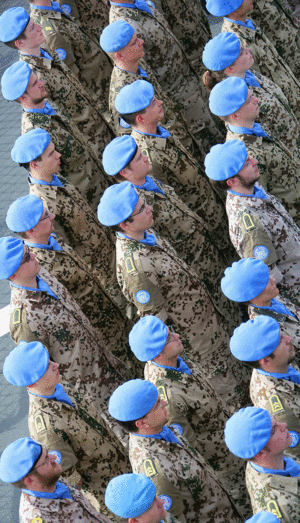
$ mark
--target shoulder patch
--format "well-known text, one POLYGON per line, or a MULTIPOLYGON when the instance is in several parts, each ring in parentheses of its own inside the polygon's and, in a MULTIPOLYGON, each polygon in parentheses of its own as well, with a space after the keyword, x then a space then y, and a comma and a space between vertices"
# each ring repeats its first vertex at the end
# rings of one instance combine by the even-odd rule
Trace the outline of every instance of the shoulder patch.
POLYGON ((13 315, 13 325, 17 325, 22 323, 22 307, 14 310, 13 315))
POLYGON ((162 500, 164 504, 163 507, 165 510, 169 510, 171 508, 172 504, 172 499, 171 497, 167 495, 162 494, 157 497, 162 500))
POLYGON ((131 253, 129 253, 125 255, 125 267, 128 274, 137 273, 137 270, 134 262, 133 257, 131 253))
POLYGON ((35 418, 34 422, 35 424, 35 428, 37 432, 37 434, 41 434, 47 431, 46 426, 46 425, 42 414, 38 414, 35 418))
POLYGON ((268 398, 272 411, 274 414, 284 410, 283 406, 277 394, 273 394, 268 398))
POLYGON ((142 154, 147 156, 150 163, 152 163, 150 152, 148 149, 149 148, 141 147, 141 150, 142 154))
POLYGON ((128 17, 136 21, 140 21, 141 17, 141 15, 138 9, 128 9, 129 12, 127 13, 128 17))
POLYGON ((259 245, 255 247, 253 253, 255 258, 259 260, 264 260, 268 257, 269 253, 269 251, 267 247, 263 245, 259 245))
POLYGON ((168 401, 167 392, 165 387, 164 385, 161 385, 157 386, 158 393, 159 395, 161 400, 169 402, 168 401))
POLYGON ((152 459, 147 459, 143 461, 143 465, 145 473, 146 476, 150 478, 157 475, 157 471, 153 461, 152 459))
POLYGON ((42 518, 38 517, 33 519, 32 518, 31 523, 43 523, 43 522, 42 518))
POLYGON ((246 231, 248 231, 252 230, 256 228, 255 224, 254 224, 250 214, 248 213, 243 213, 242 218, 243 223, 246 231))
POLYGON ((176 432, 181 435, 183 435, 183 429, 181 425, 176 423, 172 423, 174 424, 171 424, 171 428, 172 426, 175 431, 176 432))
POLYGON ((62 48, 58 48, 55 50, 61 60, 64 60, 66 58, 67 54, 67 52, 62 48))
POLYGON ((270 512, 274 515, 279 519, 282 518, 282 515, 279 509, 277 502, 274 500, 269 500, 271 501, 267 502, 267 506, 266 507, 268 512, 270 512))
POLYGON ((65 10, 64 11, 68 14, 71 14, 72 10, 71 6, 69 4, 63 3, 65 4, 61 4, 61 8, 65 10))
POLYGON ((151 297, 149 292, 145 290, 140 290, 136 293, 135 297, 137 302, 141 304, 146 304, 150 301, 151 297))
POLYGON ((51 33, 55 33, 55 30, 53 26, 49 20, 49 19, 46 20, 42 19, 41 22, 41 26, 42 24, 43 31, 45 35, 46 36, 51 33))
POLYGON ((58 464, 61 463, 62 459, 62 455, 59 451, 55 450, 52 450, 47 453, 50 455, 52 455, 56 456, 56 460, 54 461, 58 464))
POLYGON ((299 434, 297 432, 293 431, 289 431, 292 441, 290 448, 293 448, 297 446, 299 442, 300 438, 299 434))

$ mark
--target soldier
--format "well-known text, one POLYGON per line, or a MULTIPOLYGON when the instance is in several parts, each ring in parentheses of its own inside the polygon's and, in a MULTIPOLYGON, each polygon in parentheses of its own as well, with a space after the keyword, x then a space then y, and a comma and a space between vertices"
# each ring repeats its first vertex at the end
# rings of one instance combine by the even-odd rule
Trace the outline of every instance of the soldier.
POLYGON ((300 259, 299 243, 300 237, 300 230, 285 209, 275 197, 265 192, 264 187, 257 183, 260 176, 256 160, 248 156, 246 145, 238 140, 230 140, 224 144, 213 147, 206 159, 206 174, 227 192, 226 206, 229 222, 229 231, 230 237, 240 257, 247 258, 256 258, 264 261, 271 269, 271 275, 279 286, 280 292, 284 293, 284 297, 299 305, 300 277, 299 279, 300 259))
POLYGON ((104 151, 102 160, 104 169, 109 176, 114 176, 118 183, 126 180, 132 183, 140 196, 153 208, 156 231, 167 239, 176 250, 180 257, 198 274, 199 278, 205 282, 217 306, 221 307, 228 321, 232 324, 233 329, 240 322, 240 313, 239 308, 231 306, 231 302, 224 299, 220 287, 220 278, 224 269, 225 257, 215 244, 214 239, 207 228, 207 216, 205 221, 196 214, 178 197, 173 188, 151 177, 152 165, 149 161, 148 155, 142 153, 132 136, 122 136, 115 139, 107 145, 104 151))
MULTIPOLYGON (((279 54, 276 50, 274 46, 261 30, 260 28, 255 26, 251 20, 247 18, 247 14, 252 10, 253 6, 252 0, 234 0, 224 3, 223 0, 207 0, 207 8, 211 14, 218 16, 226 16, 222 28, 222 32, 233 32, 240 40, 242 45, 249 48, 254 59, 254 69, 269 78, 280 87, 287 98, 292 109, 299 120, 300 115, 300 85, 289 66, 279 54)), ((295 55, 299 55, 298 47, 295 55)), ((292 48, 296 44, 292 42, 291 44, 292 48)))
MULTIPOLYGON (((265 315, 275 319, 279 322, 283 333, 292 338, 294 346, 300 350, 300 313, 299 308, 292 303, 279 295, 279 291, 274 279, 269 276, 269 270, 266 264, 261 260, 250 258, 243 258, 225 270, 225 274, 221 282, 222 291, 229 299, 239 303, 244 303, 248 308, 249 319, 253 319, 259 315, 265 315)), ((300 360, 297 350, 296 355, 296 361, 299 366, 300 360)))
POLYGON ((113 478, 108 484, 105 495, 105 502, 110 511, 119 517, 128 519, 128 523, 161 523, 174 523, 178 520, 172 514, 164 509, 164 499, 156 495, 156 488, 154 484, 148 477, 143 474, 135 474, 131 473, 113 478))
POLYGON ((241 522, 241 519, 226 490, 219 478, 198 452, 180 433, 165 425, 168 419, 168 415, 165 402, 160 399, 156 387, 148 381, 132 380, 118 387, 110 398, 109 407, 110 414, 114 417, 130 432, 129 455, 132 467, 134 473, 143 473, 152 480, 156 487, 157 493, 165 502, 165 508, 181 521, 208 523, 208 522, 223 523, 225 518, 231 522, 241 522))
POLYGON ((203 61, 208 70, 203 77, 204 84, 211 90, 218 82, 229 77, 239 77, 244 79, 254 95, 258 100, 259 108, 259 120, 267 134, 272 135, 283 142, 294 154, 299 155, 299 123, 290 107, 287 99, 280 88, 269 79, 259 73, 250 70, 253 64, 253 58, 249 49, 242 47, 240 41, 235 34, 223 32, 211 40, 205 47, 203 54, 203 61))
POLYGON ((127 374, 124 368, 124 364, 107 350, 100 335, 92 326, 79 307, 77 303, 62 285, 44 269, 40 268, 34 253, 30 254, 28 249, 21 240, 10 237, 0 239, 0 260, 1 264, 0 279, 9 279, 11 286, 11 302, 10 331, 12 339, 17 343, 21 341, 39 341, 45 345, 52 360, 60 364, 60 368, 64 377, 72 383, 75 391, 85 395, 86 399, 92 402, 109 425, 118 432, 118 428, 107 412, 107 403, 110 395, 114 389, 126 379, 127 374))
POLYGON ((109 10, 105 0, 100 1, 98 0, 59 0, 60 4, 66 12, 77 19, 77 23, 80 23, 80 26, 89 37, 97 43, 99 42, 99 37, 103 29, 109 22, 109 10))
MULTIPOLYGON (((150 315, 140 319, 130 332, 129 340, 132 351, 139 360, 146 363, 145 368, 145 378, 156 386, 161 399, 168 402, 168 426, 181 427, 181 433, 200 453, 222 480, 226 488, 245 517, 252 511, 244 479, 244 463, 240 460, 234 460, 223 440, 223 431, 230 414, 219 396, 203 375, 200 367, 191 360, 182 358, 183 346, 179 336, 171 326, 167 327, 160 319, 150 315)), ((236 410, 237 401, 232 409, 236 410)))
POLYGON ((255 123, 259 116, 259 108, 258 99, 253 96, 244 79, 236 77, 231 77, 217 84, 212 90, 210 96, 210 107, 211 111, 225 121, 228 127, 226 140, 238 139, 244 142, 250 155, 255 157, 258 161, 262 175, 262 183, 268 191, 278 197, 294 219, 300 226, 300 192, 299 188, 300 170, 300 156, 295 154, 286 147, 285 143, 274 136, 269 136, 259 124, 255 123))
POLYGON ((251 501, 254 514, 262 510, 266 510, 277 516, 281 523, 297 523, 300 519, 300 507, 299 503, 300 491, 300 463, 285 455, 284 451, 288 449, 292 442, 292 439, 285 423, 280 423, 269 415, 267 410, 255 407, 248 407, 237 412, 227 421, 225 429, 225 442, 233 454, 247 460, 246 475, 246 483, 251 501))
POLYGON ((143 1, 136 4, 131 0, 125 4, 121 0, 111 3, 109 18, 111 23, 119 19, 126 20, 136 31, 138 36, 143 39, 146 53, 146 61, 150 66, 163 90, 176 103, 183 104, 185 111, 185 116, 191 132, 200 144, 200 147, 204 146, 206 152, 212 143, 218 143, 222 138, 222 133, 219 129, 208 109, 208 94, 200 82, 198 76, 192 67, 181 45, 170 29, 163 15, 156 9, 143 1))
POLYGON ((111 63, 106 55, 99 46, 99 42, 95 43, 81 28, 76 22, 74 18, 57 3, 50 0, 30 0, 30 16, 35 23, 42 26, 46 44, 52 52, 57 52, 60 58, 78 78, 90 96, 97 101, 102 103, 104 108, 108 106, 109 83, 112 69, 111 63))
POLYGON ((63 480, 59 481, 62 470, 61 466, 56 463, 56 456, 48 453, 45 447, 30 438, 26 437, 17 440, 6 447, 0 458, 0 479, 6 483, 11 483, 16 487, 22 489, 19 513, 20 523, 35 523, 50 521, 54 523, 65 523, 70 520, 74 523, 80 523, 84 521, 88 523, 110 523, 110 520, 95 509, 79 489, 68 484, 63 480))
POLYGON ((91 269, 70 246, 66 245, 63 241, 55 239, 53 222, 56 215, 48 212, 41 199, 34 195, 27 195, 16 200, 8 209, 6 220, 7 226, 13 231, 19 234, 30 251, 34 253, 40 265, 53 275, 64 286, 77 302, 82 311, 86 315, 93 326, 103 338, 106 345, 113 353, 123 361, 127 369, 131 371, 137 377, 142 375, 142 366, 138 365, 130 350, 127 334, 132 326, 132 322, 121 311, 112 300, 103 286, 96 272, 91 269))
POLYGON ((206 287, 193 270, 181 259, 167 241, 148 229, 153 225, 152 209, 138 195, 131 183, 123 182, 106 190, 98 206, 98 217, 100 222, 108 226, 116 226, 117 234, 116 254, 117 258, 117 277, 122 291, 127 299, 135 304, 141 317, 150 314, 157 316, 163 321, 173 324, 187 344, 186 350, 196 362, 200 363, 204 373, 223 398, 225 403, 236 402, 236 395, 247 395, 248 372, 243 365, 236 365, 228 354, 227 339, 228 325, 221 312, 213 303, 206 287), (235 393, 232 393, 233 383, 235 393))
POLYGON ((164 115, 162 100, 156 100, 153 86, 145 81, 139 80, 122 88, 115 101, 116 108, 124 120, 133 127, 132 136, 141 150, 147 154, 153 166, 153 177, 173 187, 180 198, 196 213, 201 217, 208 226, 213 238, 220 249, 226 251, 229 246, 226 218, 223 203, 207 179, 200 165, 188 152, 176 138, 171 135, 165 128, 159 125, 164 115))
POLYGON ((6 70, 1 78, 2 94, 8 100, 14 100, 20 103, 22 107, 22 134, 34 128, 43 128, 49 133, 57 151, 62 155, 60 173, 79 190, 82 196, 87 200, 95 212, 101 195, 108 186, 109 182, 103 170, 101 161, 85 136, 67 115, 63 114, 59 106, 52 101, 51 105, 46 99, 48 95, 43 81, 39 79, 26 62, 19 61, 15 63, 6 70))
POLYGON ((0 40, 11 48, 19 50, 19 59, 27 62, 39 78, 43 80, 51 103, 57 101, 63 111, 64 115, 72 119, 73 124, 77 125, 97 155, 114 136, 103 117, 103 110, 108 109, 102 107, 99 101, 95 101, 85 90, 81 83, 63 62, 54 51, 52 55, 49 49, 45 50, 41 48, 45 38, 41 27, 33 22, 26 11, 20 7, 6 10, 0 18, 0 40))
POLYGON ((279 323, 273 318, 261 315, 253 320, 249 320, 236 328, 230 342, 230 348, 233 355, 238 359, 249 365, 253 369, 250 386, 251 400, 255 406, 266 409, 277 421, 286 423, 292 439, 289 452, 293 457, 300 458, 300 447, 299 442, 300 422, 299 418, 300 410, 300 374, 298 366, 289 365, 295 360, 295 350, 292 344, 292 338, 281 333, 279 323))
POLYGON ((105 489, 108 481, 118 474, 127 472, 130 468, 129 460, 124 448, 117 438, 112 433, 91 402, 86 401, 80 393, 74 391, 72 385, 65 381, 64 386, 60 384, 61 376, 59 372, 59 364, 49 360, 48 350, 39 342, 21 342, 9 354, 4 362, 3 373, 8 382, 15 386, 22 387, 26 386, 29 394, 29 408, 28 423, 30 436, 48 449, 46 450, 57 457, 56 462, 60 464, 64 476, 71 485, 82 485, 82 489, 95 508, 108 515, 104 502, 105 489))

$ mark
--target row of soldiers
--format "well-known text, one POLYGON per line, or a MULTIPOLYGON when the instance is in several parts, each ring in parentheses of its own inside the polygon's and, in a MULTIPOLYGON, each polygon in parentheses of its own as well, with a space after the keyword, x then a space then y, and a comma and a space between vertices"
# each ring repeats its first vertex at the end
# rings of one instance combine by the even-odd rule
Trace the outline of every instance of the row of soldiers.
POLYGON ((254 6, 253 20, 263 27, 265 34, 247 17, 253 6, 251 0, 209 0, 206 7, 214 15, 225 16, 223 32, 212 40, 206 17, 199 1, 148 2, 136 0, 110 2, 109 8, 100 1, 59 3, 49 0, 32 1, 30 16, 23 8, 11 8, 0 17, 0 41, 20 52, 20 60, 6 70, 0 81, 4 98, 22 104, 22 133, 11 150, 12 159, 29 172, 29 195, 14 201, 7 212, 7 227, 20 236, 0 239, 0 277, 11 281, 11 336, 18 345, 6 359, 2 373, 12 385, 28 387, 30 404, 29 428, 32 438, 22 438, 5 448, 0 460, 0 478, 21 488, 20 522, 104 521, 132 518, 145 523, 162 521, 241 522, 252 514, 251 522, 299 522, 299 456, 298 367, 291 367, 299 341, 299 115, 300 96, 298 26, 289 8, 277 0, 254 6), (241 311, 251 319, 241 324, 241 311), (231 241, 242 259, 238 262, 231 241), (244 480, 244 459, 249 461, 244 480))

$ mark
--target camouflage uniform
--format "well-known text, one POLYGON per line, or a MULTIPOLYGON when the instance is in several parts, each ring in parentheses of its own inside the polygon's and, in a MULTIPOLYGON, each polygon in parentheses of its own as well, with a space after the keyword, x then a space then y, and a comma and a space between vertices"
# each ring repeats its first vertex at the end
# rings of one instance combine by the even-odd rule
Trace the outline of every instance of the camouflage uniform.
POLYGON ((293 151, 288 148, 284 142, 270 135, 271 140, 260 136, 236 133, 228 130, 226 140, 237 139, 241 141, 246 145, 249 155, 257 159, 261 177, 260 178, 261 183, 266 189, 270 193, 280 200, 297 224, 300 225, 300 156, 293 154, 293 151))
POLYGON ((198 366, 190 360, 185 360, 192 373, 191 375, 156 365, 152 361, 148 361, 145 366, 145 379, 153 383, 157 388, 162 400, 168 401, 169 420, 168 425, 182 426, 183 435, 200 453, 209 464, 219 475, 228 491, 238 506, 244 517, 248 517, 251 513, 251 507, 245 484, 245 466, 243 461, 231 454, 224 441, 224 426, 230 415, 224 404, 204 376, 198 366))
POLYGON ((45 84, 45 88, 47 92, 50 103, 57 101, 64 115, 69 117, 88 141, 97 156, 101 156, 103 150, 107 144, 114 138, 114 134, 105 121, 103 116, 108 109, 108 91, 107 94, 107 101, 104 103, 103 99, 96 102, 92 98, 85 90, 80 82, 64 63, 61 61, 56 53, 50 53, 47 48, 46 50, 53 59, 20 54, 20 60, 26 61, 38 76, 45 84))
MULTIPOLYGON (((250 395, 254 406, 268 410, 271 416, 275 417, 277 421, 287 423, 287 427, 289 431, 294 431, 300 434, 300 385, 289 380, 283 379, 279 379, 271 375, 265 375, 258 373, 256 369, 253 369, 250 385, 250 395)), ((294 458, 300 459, 300 446, 299 443, 296 447, 291 447, 286 451, 294 458)), ((293 366, 299 373, 299 369, 294 365, 293 366)))
POLYGON ((122 19, 130 24, 144 41, 145 53, 145 59, 155 73, 159 83, 167 95, 177 103, 181 103, 185 109, 185 116, 192 134, 196 135, 197 140, 205 147, 207 153, 212 144, 222 141, 222 133, 218 128, 208 108, 208 93, 197 75, 193 70, 182 48, 169 27, 163 15, 155 9, 151 8, 153 16, 144 11, 118 5, 111 5, 109 17, 111 23, 118 19, 122 19))
POLYGON ((148 135, 140 133, 133 129, 132 136, 134 138, 144 154, 147 154, 153 169, 152 173, 153 177, 174 188, 177 194, 183 201, 188 206, 204 220, 213 239, 221 251, 228 253, 228 256, 231 260, 233 255, 228 234, 228 224, 223 203, 220 196, 213 187, 203 171, 199 163, 195 160, 175 137, 163 138, 157 135, 148 135))
POLYGON ((65 286, 68 291, 73 297, 89 320, 94 328, 98 330, 107 348, 123 361, 127 369, 131 371, 133 376, 138 377, 142 376, 142 367, 140 363, 134 356, 130 348, 128 341, 128 334, 133 325, 132 323, 120 309, 115 304, 101 284, 96 271, 92 271, 89 267, 77 254, 74 250, 62 241, 58 241, 63 250, 50 250, 39 247, 35 247, 29 241, 27 244, 31 252, 35 253, 40 265, 57 278, 60 283, 65 286))
POLYGON ((210 293, 217 307, 221 308, 223 313, 233 329, 240 323, 240 310, 238 306, 231 301, 227 299, 221 291, 220 281, 223 273, 228 264, 228 262, 215 244, 207 227, 206 222, 188 208, 176 194, 173 188, 156 180, 156 184, 165 194, 157 192, 140 189, 138 185, 135 187, 140 196, 146 200, 148 205, 152 206, 155 223, 155 227, 159 234, 167 239, 176 250, 178 254, 197 274, 200 280, 204 282, 210 293))
POLYGON ((227 199, 226 206, 229 223, 229 231, 232 242, 240 257, 257 257, 264 260, 267 265, 271 266, 271 272, 279 286, 282 294, 288 299, 300 306, 300 231, 288 213, 275 197, 269 194, 267 199, 244 196, 227 192, 227 199))
POLYGON ((30 15, 36 23, 42 26, 45 37, 45 41, 47 45, 52 52, 57 51, 60 57, 73 73, 78 76, 80 81, 90 96, 96 100, 104 100, 104 104, 108 104, 109 82, 112 69, 111 63, 108 57, 100 47, 99 43, 95 44, 76 23, 74 18, 60 12, 52 10, 42 9, 31 7, 30 15))
POLYGON ((146 474, 156 486, 157 494, 167 500, 171 513, 184 523, 186 521, 192 523, 224 523, 224 521, 241 523, 242 520, 218 477, 194 447, 189 444, 187 440, 177 432, 175 434, 181 445, 174 443, 170 443, 165 440, 139 436, 130 433, 129 454, 133 472, 146 474))
POLYGON ((298 79, 300 76, 300 52, 299 23, 294 16, 292 11, 283 0, 260 0, 260 2, 254 2, 252 11, 250 16, 261 29, 275 47, 278 53, 289 66, 298 79))
POLYGON ((249 48, 253 56, 254 60, 253 68, 262 74, 268 77, 276 84, 280 87, 287 98, 290 106, 299 120, 300 116, 300 84, 289 67, 284 60, 280 57, 275 48, 269 40, 258 27, 254 30, 250 28, 241 25, 232 21, 224 20, 222 31, 234 33, 240 40, 242 45, 249 48))
MULTIPOLYGON (((52 499, 32 496, 22 491, 19 511, 20 523, 65 523, 69 522, 76 523, 111 523, 111 520, 97 511, 91 504, 79 489, 67 484, 71 495, 73 499, 69 498, 61 499, 52 499)), ((59 478, 61 483, 66 483, 63 479, 59 478)))
POLYGON ((249 462, 247 463, 246 472, 246 482, 254 513, 260 512, 266 510, 275 514, 281 523, 298 523, 300 520, 300 478, 296 477, 289 477, 259 472, 254 469, 249 462))
POLYGON ((97 0, 59 0, 60 5, 69 5, 68 11, 71 7, 71 15, 76 18, 76 21, 88 36, 98 44, 99 42, 100 35, 103 30, 109 23, 109 10, 105 1, 97 0))
POLYGON ((105 190, 110 184, 108 178, 103 169, 102 163, 86 138, 68 116, 63 113, 57 105, 53 102, 52 106, 55 111, 56 115, 49 115, 38 112, 31 112, 23 111, 22 116, 22 134, 34 128, 40 128, 45 129, 49 133, 57 151, 62 155, 60 173, 72 184, 79 190, 81 194, 88 202, 94 211, 96 211, 100 198, 105 190))
POLYGON ((140 317, 149 314, 155 315, 163 321, 173 324, 188 345, 187 350, 195 361, 200 364, 204 374, 226 403, 236 405, 239 401, 242 405, 248 398, 249 372, 243 365, 232 357, 228 348, 228 324, 213 303, 205 285, 201 282, 195 272, 180 259, 176 252, 165 239, 156 237, 156 245, 152 246, 118 236, 116 245, 117 257, 117 277, 121 288, 126 298, 135 304, 139 311, 140 317))
POLYGON ((74 392, 72 385, 66 382, 63 387, 74 407, 56 399, 39 396, 29 393, 29 411, 28 422, 30 436, 50 450, 56 450, 61 454, 62 459, 60 464, 63 470, 63 476, 71 483, 72 476, 77 476, 75 480, 78 484, 78 473, 83 481, 83 490, 96 509, 109 515, 104 502, 104 494, 108 483, 114 476, 130 472, 130 463, 124 448, 116 437, 113 437, 106 424, 98 413, 92 403, 88 402, 78 393, 74 392))

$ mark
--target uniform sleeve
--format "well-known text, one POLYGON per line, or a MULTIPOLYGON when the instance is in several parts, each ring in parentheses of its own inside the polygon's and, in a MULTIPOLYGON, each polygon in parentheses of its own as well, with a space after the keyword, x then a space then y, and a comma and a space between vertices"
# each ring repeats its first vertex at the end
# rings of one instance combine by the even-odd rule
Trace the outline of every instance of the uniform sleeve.
POLYGON ((31 342, 34 341, 42 341, 36 336, 35 336, 28 326, 26 314, 26 310, 22 306, 19 308, 15 308, 10 317, 10 335, 13 340, 17 345, 21 341, 31 342))
POLYGON ((278 258, 270 237, 263 227, 258 217, 248 211, 244 211, 240 218, 240 223, 243 245, 243 250, 242 254, 244 258, 251 257, 264 261, 268 266, 276 263, 278 258))
POLYGON ((52 23, 50 19, 44 19, 43 17, 42 22, 43 31, 46 37, 46 42, 51 50, 57 52, 59 57, 69 68, 75 76, 80 72, 76 64, 76 59, 73 53, 72 48, 68 41, 55 27, 52 23))

